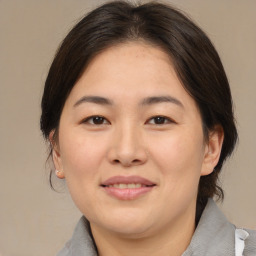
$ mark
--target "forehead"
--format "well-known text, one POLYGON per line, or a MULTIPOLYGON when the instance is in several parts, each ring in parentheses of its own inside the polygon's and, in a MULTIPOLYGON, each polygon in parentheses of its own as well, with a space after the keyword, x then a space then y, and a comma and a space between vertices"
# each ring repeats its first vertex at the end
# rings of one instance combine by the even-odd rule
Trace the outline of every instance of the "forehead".
POLYGON ((188 94, 183 87, 175 71, 170 58, 161 48, 140 42, 128 42, 130 43, 121 44, 108 48, 96 56, 89 64, 80 78, 77 82, 72 90, 68 100, 74 101, 83 96, 94 95, 109 98, 115 100, 122 100, 129 99, 129 102, 140 100, 142 98, 163 95, 175 96, 185 103, 194 103, 192 98, 188 94))

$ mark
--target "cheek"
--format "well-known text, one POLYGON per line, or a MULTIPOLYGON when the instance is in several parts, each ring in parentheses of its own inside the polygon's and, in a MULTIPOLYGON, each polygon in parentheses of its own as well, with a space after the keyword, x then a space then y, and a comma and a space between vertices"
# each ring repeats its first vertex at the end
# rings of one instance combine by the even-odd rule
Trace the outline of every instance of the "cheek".
POLYGON ((67 179, 70 176, 77 177, 75 178, 79 179, 83 176, 88 176, 92 175, 96 173, 97 175, 97 170, 103 159, 105 154, 105 150, 104 141, 101 140, 101 142, 92 136, 84 136, 86 135, 76 132, 72 133, 64 133, 67 135, 61 142, 60 146, 62 163, 63 163, 63 168, 67 179))
POLYGON ((81 212, 89 214, 92 210, 98 207, 96 203, 94 198, 96 197, 97 189, 101 175, 102 166, 105 155, 106 148, 104 140, 90 136, 77 132, 71 133, 65 132, 66 136, 60 141, 61 155, 66 182, 70 193, 73 200, 81 212))
POLYGON ((151 136, 151 152, 155 152, 152 154, 155 155, 162 161, 160 162, 178 165, 186 163, 191 163, 199 161, 201 163, 204 150, 203 152, 203 139, 198 136, 194 136, 189 132, 187 132, 186 135, 182 134, 171 135, 159 140, 157 137, 155 143, 151 136))
POLYGON ((162 172, 163 182, 171 183, 170 187, 175 188, 181 185, 181 182, 183 187, 190 184, 190 183, 194 185, 198 182, 200 176, 203 160, 203 136, 199 133, 193 135, 190 130, 184 131, 179 133, 171 134, 165 138, 158 140, 160 139, 154 138, 158 141, 153 142, 151 137, 150 150, 152 158, 158 169, 162 172))

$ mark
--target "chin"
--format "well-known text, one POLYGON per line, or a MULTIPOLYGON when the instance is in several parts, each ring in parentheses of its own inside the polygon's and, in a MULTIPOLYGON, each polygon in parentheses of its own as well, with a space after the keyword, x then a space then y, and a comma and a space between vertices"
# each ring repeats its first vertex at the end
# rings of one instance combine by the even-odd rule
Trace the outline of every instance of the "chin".
POLYGON ((113 232, 118 234, 120 236, 128 238, 141 238, 145 236, 149 231, 150 229, 150 225, 148 225, 144 222, 145 223, 125 223, 119 222, 118 225, 114 224, 110 226, 108 226, 109 230, 113 232))
POLYGON ((139 209, 129 209, 124 210, 124 209, 120 210, 121 209, 118 210, 113 212, 109 212, 104 216, 102 212, 101 218, 97 220, 93 219, 95 220, 93 222, 99 226, 104 229, 112 232, 117 233, 122 236, 129 237, 141 237, 149 230, 150 230, 153 224, 152 221, 153 219, 151 213, 149 216, 148 212, 144 212, 144 213, 139 209))

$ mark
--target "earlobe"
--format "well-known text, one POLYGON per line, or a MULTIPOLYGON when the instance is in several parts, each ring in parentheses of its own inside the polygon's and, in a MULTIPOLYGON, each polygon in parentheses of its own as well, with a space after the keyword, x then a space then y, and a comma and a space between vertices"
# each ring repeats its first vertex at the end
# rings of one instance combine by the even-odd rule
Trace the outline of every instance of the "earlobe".
POLYGON ((55 175, 60 179, 64 179, 65 177, 63 171, 55 170, 55 175))
POLYGON ((51 144, 52 152, 52 157, 55 169, 55 173, 58 178, 63 179, 65 178, 65 174, 64 176, 62 161, 60 151, 57 143, 54 138, 54 130, 50 132, 49 139, 49 140, 51 144))
POLYGON ((205 148, 204 160, 201 173, 202 176, 208 175, 213 172, 215 167, 218 163, 220 156, 223 142, 224 138, 224 134, 223 129, 221 125, 216 125, 213 130, 212 129, 209 133, 209 137, 208 142, 205 148))

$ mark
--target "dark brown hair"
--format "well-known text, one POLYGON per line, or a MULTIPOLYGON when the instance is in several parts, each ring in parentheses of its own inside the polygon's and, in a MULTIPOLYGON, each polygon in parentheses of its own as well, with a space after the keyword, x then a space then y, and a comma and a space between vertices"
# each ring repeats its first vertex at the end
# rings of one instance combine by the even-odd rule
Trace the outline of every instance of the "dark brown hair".
POLYGON ((187 17, 179 11, 172 7, 167 5, 153 2, 140 5, 136 5, 123 1, 114 1, 106 4, 94 10, 84 17, 68 34, 58 50, 50 68, 46 81, 42 101, 41 129, 45 138, 48 140, 49 135, 52 130, 58 131, 59 122, 63 107, 70 92, 78 79, 92 58, 107 48, 124 42, 140 40, 162 48, 170 57, 179 78, 186 90, 196 102, 200 110, 202 119, 205 137, 208 138, 208 132, 213 129, 215 125, 221 125, 224 132, 224 140, 220 158, 213 172, 209 175, 200 177, 198 193, 198 206, 205 205, 208 197, 216 196, 221 199, 223 198, 223 191, 217 184, 219 173, 225 160, 233 151, 237 138, 237 132, 234 121, 230 88, 222 63, 213 45, 204 32, 187 17))

